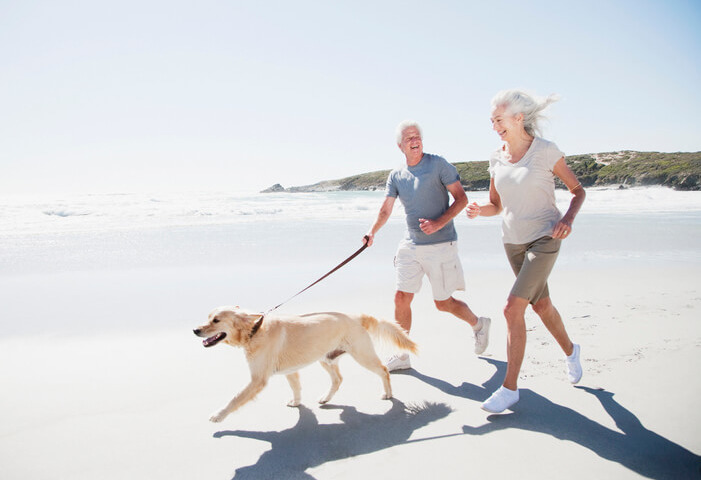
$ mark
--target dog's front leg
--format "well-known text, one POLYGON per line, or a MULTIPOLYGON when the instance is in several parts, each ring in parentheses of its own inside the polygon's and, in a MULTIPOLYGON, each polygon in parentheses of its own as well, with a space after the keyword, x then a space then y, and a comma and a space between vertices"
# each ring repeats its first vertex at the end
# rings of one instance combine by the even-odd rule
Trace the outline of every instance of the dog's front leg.
POLYGON ((263 378, 252 378, 252 379, 248 386, 232 399, 230 403, 223 409, 211 417, 209 421, 217 423, 220 422, 230 414, 255 397, 267 384, 267 379, 263 378))

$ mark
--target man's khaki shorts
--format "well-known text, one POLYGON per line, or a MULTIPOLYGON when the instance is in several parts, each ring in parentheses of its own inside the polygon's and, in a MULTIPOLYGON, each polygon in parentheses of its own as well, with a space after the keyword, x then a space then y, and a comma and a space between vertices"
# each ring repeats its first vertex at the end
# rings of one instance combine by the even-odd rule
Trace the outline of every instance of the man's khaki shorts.
POLYGON ((514 296, 527 299, 533 305, 539 300, 549 296, 547 281, 559 253, 561 240, 546 236, 527 244, 503 244, 512 268, 517 277, 510 294, 514 296))
POLYGON ((428 278, 431 285, 434 300, 439 301, 447 300, 457 290, 465 290, 464 275, 458 253, 457 242, 447 242, 431 245, 415 245, 402 241, 397 250, 394 261, 396 277, 396 290, 411 293, 418 293, 421 289, 424 273, 428 278))

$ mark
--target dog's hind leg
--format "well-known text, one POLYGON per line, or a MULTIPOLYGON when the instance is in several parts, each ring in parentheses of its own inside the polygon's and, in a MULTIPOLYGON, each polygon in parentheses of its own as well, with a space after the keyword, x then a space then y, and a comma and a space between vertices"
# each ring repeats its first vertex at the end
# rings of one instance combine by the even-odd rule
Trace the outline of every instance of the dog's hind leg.
POLYGON ((289 402, 288 402, 287 406, 292 407, 296 407, 300 405, 301 401, 301 385, 298 371, 287 375, 285 375, 291 388, 293 393, 293 399, 289 402))
POLYGON ((255 397, 267 384, 267 378, 252 378, 251 382, 238 394, 234 397, 226 407, 211 417, 210 421, 217 423, 222 421, 227 416, 255 397))
POLYGON ((366 337, 362 342, 358 341, 348 352, 359 364, 379 376, 382 380, 384 391, 383 399, 387 400, 392 398, 392 393, 389 373, 387 369, 382 363, 377 355, 369 337, 366 337))
POLYGON ((324 369, 328 372, 331 378, 331 385, 329 390, 327 394, 319 400, 319 403, 322 404, 328 403, 338 390, 343 379, 340 372, 337 362, 334 360, 329 361, 325 359, 319 362, 324 369))

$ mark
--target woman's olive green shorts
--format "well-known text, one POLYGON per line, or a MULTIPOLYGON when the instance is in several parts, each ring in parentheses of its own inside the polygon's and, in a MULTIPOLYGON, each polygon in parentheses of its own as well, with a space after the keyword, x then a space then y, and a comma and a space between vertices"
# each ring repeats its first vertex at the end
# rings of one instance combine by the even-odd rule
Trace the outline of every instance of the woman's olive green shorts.
POLYGON ((546 236, 526 244, 503 244, 512 268, 517 277, 510 294, 514 296, 527 299, 533 305, 539 300, 549 296, 547 281, 559 253, 561 240, 546 236))

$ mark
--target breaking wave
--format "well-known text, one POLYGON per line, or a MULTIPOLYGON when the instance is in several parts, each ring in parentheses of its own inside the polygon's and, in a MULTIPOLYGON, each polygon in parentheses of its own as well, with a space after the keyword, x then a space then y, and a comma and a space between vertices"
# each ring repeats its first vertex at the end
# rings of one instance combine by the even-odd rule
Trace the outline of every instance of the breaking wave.
MULTIPOLYGON (((369 225, 375 220, 376 214, 384 198, 384 192, 335 192, 252 194, 234 195, 230 193, 162 194, 78 195, 55 198, 0 198, 0 234, 46 233, 74 231, 91 231, 197 225, 250 223, 275 221, 290 222, 318 221, 327 222, 360 222, 369 225)), ((580 215, 621 214, 687 213, 701 211, 701 192, 681 192, 661 187, 619 189, 611 188, 588 189, 588 196, 580 215)), ((558 205, 562 211, 566 210, 571 197, 568 192, 558 190, 556 194, 558 205)), ((488 192, 468 192, 469 201, 484 202, 488 199, 488 192)), ((395 205, 391 221, 403 222, 403 210, 399 200, 395 205)), ((500 221, 496 218, 481 219, 481 223, 500 221)))

